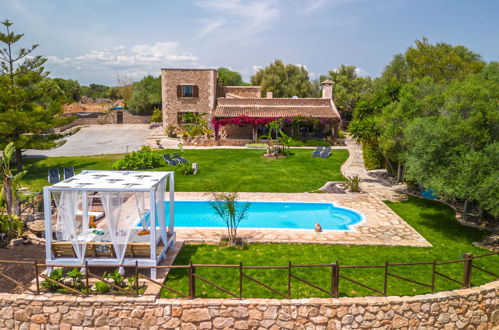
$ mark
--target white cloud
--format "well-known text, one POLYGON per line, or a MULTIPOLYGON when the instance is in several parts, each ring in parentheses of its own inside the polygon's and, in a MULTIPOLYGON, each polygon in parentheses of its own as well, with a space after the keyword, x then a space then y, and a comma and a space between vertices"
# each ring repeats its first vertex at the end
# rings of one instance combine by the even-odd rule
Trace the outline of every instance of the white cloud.
POLYGON ((368 76, 369 76, 369 73, 365 70, 361 68, 357 67, 356 66, 355 73, 359 76, 363 76, 361 77, 368 76))
POLYGON ((86 54, 78 56, 61 58, 56 56, 48 56, 48 64, 58 67, 73 68, 77 70, 106 72, 110 75, 118 71, 126 72, 132 79, 138 79, 148 74, 158 75, 161 68, 169 66, 182 67, 198 67, 197 60, 199 58, 191 54, 179 50, 179 44, 174 42, 157 42, 153 44, 138 44, 131 47, 120 46, 101 50, 94 50, 86 54))
POLYGON ((306 12, 310 12, 315 10, 323 6, 326 2, 326 0, 315 0, 304 10, 306 12))
POLYGON ((264 67, 263 66, 257 65, 252 65, 251 70, 252 68, 253 74, 255 74, 260 70, 264 67))
POLYGON ((274 21, 279 18, 280 13, 279 9, 275 6, 276 1, 272 0, 235 0, 231 1, 223 0, 201 0, 196 2, 197 6, 209 12, 212 20, 216 19, 216 22, 204 27, 201 32, 203 36, 207 35, 220 27, 222 24, 215 25, 217 21, 225 20, 227 24, 225 24, 224 35, 230 39, 239 39, 241 40, 267 30, 274 21), (213 17, 213 13, 217 13, 221 15, 218 19, 213 17))
POLYGON ((352 3, 366 1, 364 0, 311 0, 308 5, 304 10, 305 13, 312 12, 323 7, 328 6, 334 7, 341 6, 343 5, 352 3))
POLYGON ((214 21, 216 22, 209 23, 204 27, 198 35, 198 36, 196 37, 201 38, 207 35, 216 30, 220 27, 225 24, 225 21, 214 21))

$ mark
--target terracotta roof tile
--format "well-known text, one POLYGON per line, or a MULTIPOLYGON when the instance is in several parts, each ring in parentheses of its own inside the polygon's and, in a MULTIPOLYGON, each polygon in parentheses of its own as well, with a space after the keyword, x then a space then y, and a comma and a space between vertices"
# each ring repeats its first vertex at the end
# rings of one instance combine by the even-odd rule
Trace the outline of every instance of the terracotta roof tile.
POLYGON ((237 117, 241 116, 256 117, 294 117, 298 116, 318 118, 337 118, 334 113, 331 107, 255 107, 247 106, 243 107, 227 106, 217 106, 214 115, 217 117, 237 117))
POLYGON ((294 117, 299 116, 317 118, 333 118, 340 119, 339 114, 332 100, 319 98, 300 98, 296 99, 288 98, 275 98, 271 99, 261 98, 217 98, 218 104, 214 113, 214 117, 237 117, 241 116, 256 117, 294 117))

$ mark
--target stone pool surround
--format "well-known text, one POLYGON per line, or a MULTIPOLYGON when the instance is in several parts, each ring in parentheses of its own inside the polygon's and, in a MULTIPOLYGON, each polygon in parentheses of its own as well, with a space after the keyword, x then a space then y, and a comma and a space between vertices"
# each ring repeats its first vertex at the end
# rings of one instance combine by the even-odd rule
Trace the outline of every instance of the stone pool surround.
MULTIPOLYGON (((316 233, 311 222, 311 229, 250 229, 242 228, 238 229, 238 235, 248 242, 273 243, 308 243, 331 244, 366 245, 428 247, 432 246, 429 242, 378 198, 367 193, 333 194, 307 193, 240 193, 240 200, 245 201, 280 202, 303 202, 332 203, 336 206, 353 210, 360 213, 363 217, 362 223, 353 226, 353 231, 327 230, 320 233, 316 233)), ((226 228, 180 227, 175 227, 178 240, 188 243, 218 243, 221 236, 226 235, 226 228)), ((179 201, 204 201, 210 199, 210 195, 206 193, 194 192, 175 192, 175 199, 179 201)))
POLYGON ((477 287, 417 296, 404 296, 343 298, 333 299, 316 298, 284 300, 274 299, 160 299, 153 295, 138 297, 112 296, 108 295, 81 297, 56 294, 45 294, 37 296, 24 294, 0 294, 0 329, 90 329, 95 327, 101 329, 157 329, 161 328, 180 329, 220 329, 224 328, 247 329, 349 329, 357 328, 370 329, 421 329, 425 328, 462 329, 499 329, 499 280, 477 287))

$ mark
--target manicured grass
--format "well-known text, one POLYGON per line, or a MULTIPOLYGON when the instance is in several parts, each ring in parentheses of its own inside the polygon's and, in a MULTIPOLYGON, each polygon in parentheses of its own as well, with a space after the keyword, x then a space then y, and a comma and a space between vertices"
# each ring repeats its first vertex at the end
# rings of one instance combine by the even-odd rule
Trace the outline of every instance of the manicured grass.
MULTIPOLYGON (((177 258, 175 264, 186 265, 190 260, 198 264, 239 264, 240 260, 246 265, 279 265, 286 266, 290 260, 294 264, 329 264, 338 260, 341 265, 382 265, 387 261, 391 262, 442 261, 461 259, 461 253, 470 252, 477 255, 489 252, 473 246, 472 242, 481 240, 485 234, 481 231, 462 226, 455 220, 454 210, 440 203, 417 198, 410 198, 409 202, 393 203, 386 203, 391 208, 426 238, 434 246, 430 248, 330 245, 296 244, 250 244, 241 249, 235 248, 222 248, 212 245, 186 245, 177 258)), ((205 268, 197 268, 196 273, 237 294, 239 286, 239 269, 205 268)), ((383 291, 384 269, 341 269, 342 274, 383 291)), ((246 273, 284 293, 287 289, 287 269, 271 270, 246 270, 246 273)), ((431 284, 431 265, 390 267, 390 272, 425 283, 431 284)), ((330 269, 322 268, 292 268, 293 273, 324 288, 330 288, 330 269)), ((427 288, 391 277, 388 281, 388 295, 413 295, 430 292, 427 288)), ((253 297, 280 298, 280 296, 244 278, 243 283, 243 297, 253 297)), ((174 269, 170 274, 166 284, 183 292, 188 293, 187 270, 174 269)), ((304 297, 328 297, 323 293, 294 279, 292 285, 292 294, 293 298, 304 297)), ((342 279, 340 283, 340 296, 349 296, 372 295, 373 292, 342 279)), ((197 279, 196 294, 202 297, 228 297, 228 295, 197 279)), ((437 266, 437 270, 461 282, 463 274, 463 263, 437 266)), ((474 264, 499 274, 499 255, 474 260, 474 264)), ((437 276, 436 287, 437 291, 456 289, 459 285, 437 276)), ((495 278, 473 269, 473 286, 491 281, 495 278)), ((175 296, 164 289, 161 296, 168 297, 175 296)))
MULTIPOLYGON (((327 181, 339 181, 344 179, 340 172, 340 167, 348 157, 348 150, 333 150, 329 159, 311 158, 312 150, 302 149, 293 149, 293 155, 284 159, 268 159, 263 157, 265 150, 225 149, 212 149, 210 150, 186 150, 185 158, 194 163, 198 163, 199 173, 195 175, 184 176, 177 172, 175 179, 175 191, 208 191, 215 190, 222 191, 236 188, 240 191, 247 192, 306 192, 319 189, 327 181)), ((123 155, 105 155, 103 156, 81 157, 63 157, 40 159, 28 159, 26 168, 28 172, 23 182, 31 191, 40 191, 47 182, 48 169, 54 167, 60 168, 74 166, 77 173, 84 169, 92 169, 111 170, 114 162, 123 155)), ((154 170, 173 170, 167 164, 154 170)), ((165 154, 174 151, 165 149, 165 154)))

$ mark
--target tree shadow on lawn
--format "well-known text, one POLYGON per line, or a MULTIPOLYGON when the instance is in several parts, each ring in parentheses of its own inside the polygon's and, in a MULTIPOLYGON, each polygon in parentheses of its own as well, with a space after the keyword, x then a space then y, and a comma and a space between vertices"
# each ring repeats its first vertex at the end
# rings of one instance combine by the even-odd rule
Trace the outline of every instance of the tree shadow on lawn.
MULTIPOLYGON (((455 211, 450 207, 437 201, 432 201, 420 198, 411 197, 411 201, 417 206, 412 210, 418 214, 410 214, 408 209, 400 208, 399 214, 404 219, 427 239, 433 244, 442 239, 467 244, 482 240, 486 235, 486 231, 465 226, 459 223, 455 218, 455 211), (407 211, 407 216, 404 215, 407 211)), ((399 208, 395 206, 394 209, 396 212, 399 208)))

